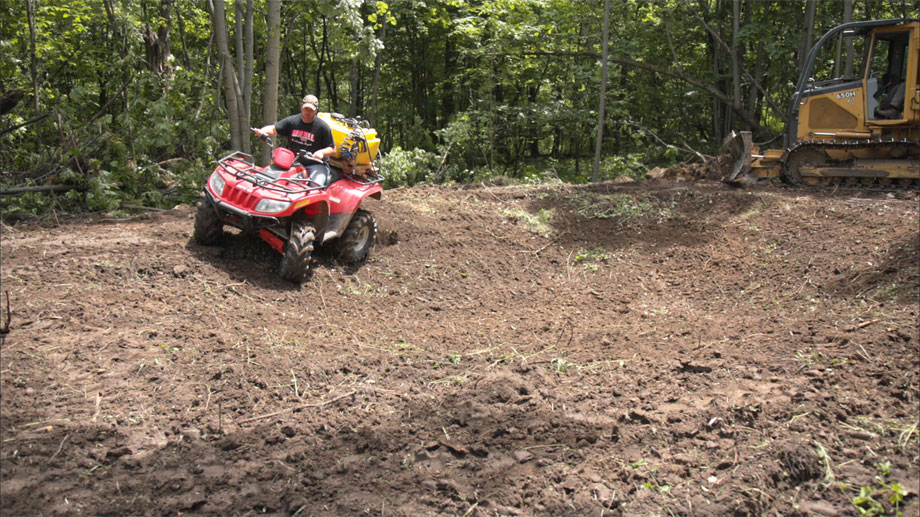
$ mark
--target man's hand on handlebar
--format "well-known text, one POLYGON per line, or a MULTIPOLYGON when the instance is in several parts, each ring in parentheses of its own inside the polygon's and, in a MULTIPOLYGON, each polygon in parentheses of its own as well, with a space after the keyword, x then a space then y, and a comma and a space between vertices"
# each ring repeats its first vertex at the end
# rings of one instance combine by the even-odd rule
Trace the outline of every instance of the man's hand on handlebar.
POLYGON ((269 135, 261 128, 251 127, 251 131, 268 145, 273 147, 273 142, 269 135))

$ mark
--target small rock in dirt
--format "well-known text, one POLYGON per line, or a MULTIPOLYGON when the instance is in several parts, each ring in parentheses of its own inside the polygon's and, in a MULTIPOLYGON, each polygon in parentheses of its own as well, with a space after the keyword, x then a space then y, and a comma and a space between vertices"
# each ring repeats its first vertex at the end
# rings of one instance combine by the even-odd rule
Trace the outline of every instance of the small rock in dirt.
POLYGON ((290 426, 284 425, 280 430, 282 434, 289 438, 293 438, 296 434, 296 430, 290 426))
POLYGON ((828 503, 824 501, 807 501, 800 504, 799 509, 807 515, 820 515, 830 517, 834 517, 840 514, 838 510, 828 503))
POLYGON ((514 458, 520 463, 524 463, 524 462, 528 461, 534 457, 533 454, 525 450, 518 450, 513 453, 514 458))
POLYGON ((822 474, 822 470, 818 456, 806 445, 794 443, 786 443, 779 446, 779 452, 778 454, 780 463, 793 482, 801 484, 812 479, 816 479, 822 474))
POLYGON ((199 440, 201 436, 200 430, 193 428, 185 428, 180 430, 181 435, 186 441, 193 442, 199 440))
POLYGON ((862 431, 851 431, 846 434, 852 438, 859 440, 868 441, 872 440, 877 437, 873 433, 862 431))
POLYGON ((613 496, 613 492, 605 485, 601 483, 596 483, 591 486, 591 493, 594 498, 602 504, 606 506, 611 502, 613 496))
POLYGON ((227 451, 234 450, 240 447, 240 443, 232 437, 228 437, 220 441, 219 446, 221 450, 227 451))
POLYGON ((679 369, 675 370, 682 373, 709 373, 713 370, 711 367, 691 361, 681 361, 681 365, 679 369))
POLYGON ((630 420, 644 424, 649 424, 653 421, 651 417, 647 412, 640 410, 633 410, 628 414, 630 420))
POLYGON ((414 462, 420 462, 430 460, 434 458, 434 455, 426 449, 421 449, 423 450, 416 451, 414 455, 414 462))
POLYGON ((131 455, 132 451, 127 447, 123 446, 121 447, 115 448, 108 451, 105 458, 112 458, 110 459, 118 458, 124 456, 131 455))
POLYGON ((576 476, 568 476, 559 486, 565 490, 565 491, 570 493, 575 491, 579 488, 583 486, 582 480, 576 476))
POLYGON ((282 499, 288 499, 287 504, 286 503, 288 514, 292 515, 296 514, 307 506, 308 502, 306 498, 300 495, 295 495, 291 496, 286 496, 282 499))
POLYGON ((675 463, 679 465, 689 465, 693 463, 693 459, 689 455, 685 454, 676 454, 670 459, 675 463))
POLYGON ((449 479, 437 481, 437 489, 453 497, 454 496, 463 493, 459 484, 456 480, 449 479))
POLYGON ((460 457, 464 456, 469 453, 469 450, 465 447, 461 445, 441 440, 439 443, 449 450, 453 454, 460 457))

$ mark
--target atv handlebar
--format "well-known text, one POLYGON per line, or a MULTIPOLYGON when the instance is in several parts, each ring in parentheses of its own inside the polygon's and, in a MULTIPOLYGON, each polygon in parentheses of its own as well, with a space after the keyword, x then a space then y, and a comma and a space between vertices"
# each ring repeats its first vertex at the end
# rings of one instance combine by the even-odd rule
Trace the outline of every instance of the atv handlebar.
POLYGON ((273 147, 273 142, 270 136, 266 135, 267 134, 262 133, 260 128, 252 127, 251 126, 250 130, 257 135, 258 135, 261 140, 270 147, 273 147))

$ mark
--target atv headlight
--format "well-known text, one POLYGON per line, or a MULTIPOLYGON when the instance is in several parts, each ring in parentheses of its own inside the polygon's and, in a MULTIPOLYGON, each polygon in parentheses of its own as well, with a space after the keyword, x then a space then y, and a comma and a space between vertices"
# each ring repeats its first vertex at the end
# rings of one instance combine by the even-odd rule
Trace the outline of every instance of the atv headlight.
POLYGON ((209 184, 212 191, 217 195, 222 195, 223 190, 225 186, 225 181, 218 172, 214 172, 211 176, 209 180, 209 184))
POLYGON ((276 199, 263 198, 256 206, 255 211, 265 213, 277 213, 283 211, 290 205, 289 201, 276 200, 276 199))

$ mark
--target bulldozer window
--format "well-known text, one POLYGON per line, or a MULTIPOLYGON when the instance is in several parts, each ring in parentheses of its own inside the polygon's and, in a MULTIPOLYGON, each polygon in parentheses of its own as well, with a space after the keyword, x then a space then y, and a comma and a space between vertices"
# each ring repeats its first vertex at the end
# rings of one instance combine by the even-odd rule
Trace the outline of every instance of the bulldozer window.
POLYGON ((823 45, 819 50, 810 73, 809 81, 813 87, 823 87, 861 79, 868 43, 866 33, 843 32, 834 40, 823 45))
POLYGON ((907 74, 907 63, 906 54, 909 32, 903 31, 877 35, 873 45, 867 79, 869 108, 867 113, 871 119, 892 119, 902 118, 904 82, 907 74))

